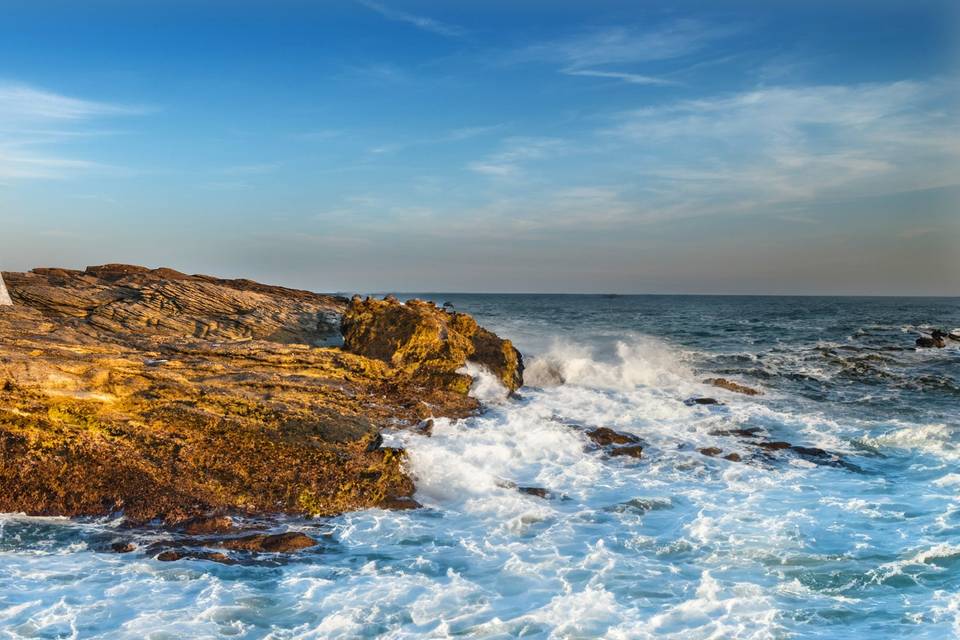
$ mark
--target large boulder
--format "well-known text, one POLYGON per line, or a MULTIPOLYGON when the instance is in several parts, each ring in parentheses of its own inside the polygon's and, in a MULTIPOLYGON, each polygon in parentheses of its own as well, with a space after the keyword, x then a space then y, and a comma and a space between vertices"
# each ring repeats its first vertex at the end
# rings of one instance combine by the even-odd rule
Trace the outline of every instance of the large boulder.
POLYGON ((441 385, 449 389, 465 392, 473 379, 459 371, 469 362, 482 365, 495 375, 508 390, 514 391, 523 385, 523 367, 522 356, 512 343, 483 328, 469 315, 443 310, 431 302, 412 300, 403 303, 391 296, 383 300, 355 297, 347 308, 341 323, 345 351, 384 361, 416 381, 441 385))

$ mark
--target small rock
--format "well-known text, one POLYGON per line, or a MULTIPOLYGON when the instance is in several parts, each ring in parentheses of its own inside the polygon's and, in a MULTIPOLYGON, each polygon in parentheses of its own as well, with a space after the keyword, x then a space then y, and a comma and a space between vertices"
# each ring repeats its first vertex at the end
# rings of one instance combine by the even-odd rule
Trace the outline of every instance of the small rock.
POLYGON ((160 553, 156 557, 157 560, 163 562, 170 562, 185 559, 207 560, 229 565, 237 563, 227 555, 220 552, 200 551, 179 551, 169 550, 160 553))
POLYGON ((722 404, 717 400, 713 398, 705 397, 700 398, 690 398, 684 401, 687 406, 702 405, 718 405, 722 404))
POLYGON ((942 337, 929 337, 923 336, 916 339, 916 346, 920 348, 943 348, 947 345, 942 337))
POLYGON ((588 431, 586 434, 592 441, 601 446, 608 446, 614 444, 632 444, 640 442, 639 438, 633 435, 615 431, 605 427, 601 427, 588 431))
POLYGON ((285 532, 287 533, 270 535, 264 534, 257 534, 224 540, 219 543, 221 547, 233 550, 278 553, 287 553, 315 546, 319 543, 312 538, 300 532, 285 532))
POLYGON ((547 489, 540 487, 527 487, 521 486, 516 489, 521 493, 534 496, 543 499, 549 499, 550 493, 547 489))
POLYGON ((741 457, 738 453, 734 452, 723 456, 723 458, 729 461, 737 462, 741 462, 741 457))
POLYGON ((203 535, 219 533, 227 533, 233 529, 233 521, 228 516, 204 516, 194 518, 182 523, 181 527, 186 534, 193 535, 203 535))
POLYGON ((752 396, 763 395, 762 391, 734 382, 724 378, 711 378, 704 380, 705 383, 734 392, 752 396))
POLYGON ((608 454, 612 457, 626 456, 634 458, 641 458, 643 447, 640 445, 630 445, 613 448, 608 454))
POLYGON ((794 445, 789 448, 804 457, 831 458, 831 454, 824 450, 819 448, 798 446, 794 445))
POLYGON ((722 453, 722 449, 715 447, 708 447, 704 448, 699 448, 698 451, 701 454, 709 457, 713 457, 717 456, 722 453))
POLYGON ((735 436, 743 438, 757 438, 762 431, 762 429, 755 427, 751 427, 753 428, 725 430, 717 430, 709 432, 711 436, 735 436))
POLYGON ((136 546, 132 543, 128 542, 117 542, 111 545, 111 550, 117 553, 128 553, 132 552, 136 550, 136 546))
POLYGON ((422 421, 413 427, 412 430, 417 433, 426 437, 432 437, 433 433, 434 423, 434 419, 428 419, 422 421))
POLYGON ((762 442, 754 443, 754 445, 767 450, 778 450, 789 449, 793 446, 789 443, 781 441, 766 441, 762 442))

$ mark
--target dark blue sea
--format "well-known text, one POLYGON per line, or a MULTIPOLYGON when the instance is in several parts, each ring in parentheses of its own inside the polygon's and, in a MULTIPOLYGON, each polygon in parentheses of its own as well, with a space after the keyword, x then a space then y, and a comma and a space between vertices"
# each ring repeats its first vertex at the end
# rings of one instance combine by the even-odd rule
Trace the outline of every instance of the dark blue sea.
POLYGON ((960 328, 960 298, 920 298, 487 295, 429 294, 438 303, 449 302, 518 345, 527 361, 526 386, 510 399, 489 374, 476 368, 473 393, 486 404, 482 415, 462 421, 437 420, 431 438, 404 432, 388 434, 388 442, 405 446, 423 510, 402 512, 364 511, 324 520, 287 520, 276 524, 319 537, 323 545, 292 557, 232 566, 197 560, 162 563, 141 551, 123 555, 103 552, 120 523, 0 516, 0 638, 615 638, 706 638, 941 639, 960 637, 960 342, 949 341, 944 349, 916 349, 915 339, 934 328, 960 328), (643 457, 613 456, 586 436, 600 426, 638 437, 643 457), (720 376, 763 393, 745 396, 704 382, 720 376), (517 486, 544 488, 546 498, 517 491, 517 486))

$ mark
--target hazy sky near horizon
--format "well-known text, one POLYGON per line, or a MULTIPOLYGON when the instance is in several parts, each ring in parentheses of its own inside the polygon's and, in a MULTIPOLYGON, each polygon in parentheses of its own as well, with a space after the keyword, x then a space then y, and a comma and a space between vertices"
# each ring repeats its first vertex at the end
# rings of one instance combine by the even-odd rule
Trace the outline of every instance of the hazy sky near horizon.
POLYGON ((894 294, 960 295, 960 140, 957 3, 945 1, 645 2, 352 0, 244 2, 0 0, 0 270, 128 262, 333 291, 474 291, 894 294))

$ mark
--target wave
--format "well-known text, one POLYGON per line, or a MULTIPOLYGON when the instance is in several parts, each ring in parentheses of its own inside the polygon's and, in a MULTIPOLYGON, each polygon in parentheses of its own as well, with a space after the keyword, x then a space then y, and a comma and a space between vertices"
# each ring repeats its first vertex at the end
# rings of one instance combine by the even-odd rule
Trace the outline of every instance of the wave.
POLYGON ((558 341, 545 353, 531 358, 525 372, 525 381, 529 386, 545 388, 564 384, 611 390, 629 390, 639 386, 675 386, 691 383, 695 379, 692 369, 684 363, 682 354, 678 349, 660 340, 646 336, 637 336, 629 340, 620 340, 615 343, 614 353, 605 359, 596 350, 583 345, 558 341))
POLYGON ((944 459, 953 461, 960 460, 960 446, 958 442, 960 438, 960 427, 943 423, 933 424, 904 426, 875 437, 867 436, 860 439, 860 443, 877 448, 887 447, 931 454, 944 459))

